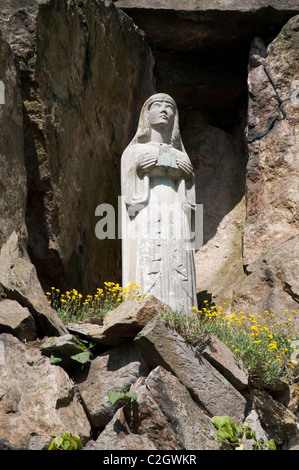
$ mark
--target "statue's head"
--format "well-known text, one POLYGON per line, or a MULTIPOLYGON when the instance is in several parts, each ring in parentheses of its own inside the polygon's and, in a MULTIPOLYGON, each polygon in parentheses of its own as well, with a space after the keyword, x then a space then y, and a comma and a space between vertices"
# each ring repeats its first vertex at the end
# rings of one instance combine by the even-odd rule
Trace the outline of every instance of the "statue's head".
POLYGON ((150 141, 151 131, 152 127, 156 126, 165 132, 169 132, 171 135, 170 140, 173 146, 179 150, 184 151, 184 150, 180 134, 178 109, 176 104, 172 97, 164 93, 159 93, 153 95, 147 99, 141 110, 138 127, 137 131, 132 143, 145 143, 150 141))

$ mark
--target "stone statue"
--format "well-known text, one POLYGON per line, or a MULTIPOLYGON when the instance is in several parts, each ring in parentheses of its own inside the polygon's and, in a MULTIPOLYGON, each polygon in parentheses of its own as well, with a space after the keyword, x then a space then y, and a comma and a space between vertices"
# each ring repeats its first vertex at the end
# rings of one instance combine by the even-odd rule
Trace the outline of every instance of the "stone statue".
POLYGON ((132 281, 141 287, 141 292, 150 294, 169 305, 175 311, 190 313, 191 306, 197 306, 194 257, 194 249, 192 241, 192 225, 194 221, 195 199, 195 190, 193 168, 181 140, 177 106, 173 99, 168 94, 155 94, 146 101, 142 108, 137 133, 122 155, 121 166, 122 214, 122 256, 123 286, 128 286, 132 281))

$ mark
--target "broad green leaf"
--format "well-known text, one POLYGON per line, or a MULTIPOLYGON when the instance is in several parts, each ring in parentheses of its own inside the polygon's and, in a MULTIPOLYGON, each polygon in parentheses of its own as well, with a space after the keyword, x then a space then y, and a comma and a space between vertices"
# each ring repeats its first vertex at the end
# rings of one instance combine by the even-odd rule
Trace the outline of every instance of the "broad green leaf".
POLYGON ((55 364, 59 364, 62 360, 62 358, 59 354, 55 353, 52 353, 50 357, 50 359, 51 363, 55 365, 55 364))
POLYGON ((273 439, 272 439, 268 441, 267 442, 267 446, 269 450, 277 450, 275 443, 273 439))
POLYGON ((131 399, 132 400, 136 401, 137 399, 137 394, 134 392, 128 392, 124 395, 127 397, 131 399))
POLYGON ((89 361, 90 357, 90 353, 88 351, 84 351, 84 352, 76 354, 76 355, 71 356, 72 359, 83 364, 84 364, 89 361))
POLYGON ((71 446, 71 442, 67 440, 63 442, 63 446, 62 446, 64 450, 69 450, 67 449, 71 446))
POLYGON ((231 421, 229 416, 215 416, 211 418, 213 419, 212 420, 217 429, 218 429, 224 425, 224 424, 232 422, 231 421))
POLYGON ((124 393, 120 392, 114 392, 112 390, 109 394, 109 399, 110 403, 114 406, 118 401, 123 399, 125 395, 124 393))
POLYGON ((62 447, 61 446, 63 442, 63 438, 61 436, 57 436, 54 440, 54 444, 58 447, 62 447))
POLYGON ((212 418, 213 422, 217 428, 218 430, 217 435, 219 439, 224 440, 228 440, 231 442, 235 442, 237 441, 236 434, 236 429, 235 422, 230 420, 229 416, 216 416, 212 418))

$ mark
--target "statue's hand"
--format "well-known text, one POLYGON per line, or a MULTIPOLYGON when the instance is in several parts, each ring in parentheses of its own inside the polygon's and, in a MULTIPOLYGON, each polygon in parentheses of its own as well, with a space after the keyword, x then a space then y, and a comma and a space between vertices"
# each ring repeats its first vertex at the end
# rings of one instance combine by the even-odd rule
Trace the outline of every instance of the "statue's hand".
POLYGON ((149 154, 142 155, 137 166, 137 169, 138 173, 142 175, 143 174, 148 172, 156 165, 157 161, 157 157, 154 156, 149 154))
POLYGON ((188 179, 192 176, 193 172, 193 167, 191 163, 185 160, 181 159, 178 158, 176 161, 177 165, 182 172, 183 172, 183 176, 187 179, 188 179))

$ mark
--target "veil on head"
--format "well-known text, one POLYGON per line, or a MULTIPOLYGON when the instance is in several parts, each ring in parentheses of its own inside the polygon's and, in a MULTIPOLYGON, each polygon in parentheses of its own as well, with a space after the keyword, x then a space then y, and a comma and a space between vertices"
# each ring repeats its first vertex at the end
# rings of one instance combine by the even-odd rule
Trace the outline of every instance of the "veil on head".
POLYGON ((165 100, 170 102, 174 108, 175 112, 174 121, 172 130, 171 141, 172 146, 177 149, 185 153, 186 153, 183 144, 180 133, 179 122, 179 116, 177 106, 175 102, 171 96, 167 94, 163 93, 158 93, 149 97, 144 104, 141 110, 140 115, 137 131, 129 146, 139 143, 145 143, 149 142, 150 138, 150 127, 149 116, 148 112, 150 108, 153 103, 161 100, 165 100))

